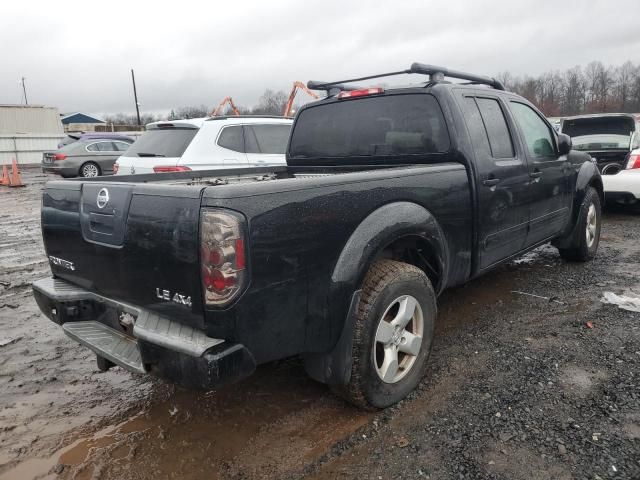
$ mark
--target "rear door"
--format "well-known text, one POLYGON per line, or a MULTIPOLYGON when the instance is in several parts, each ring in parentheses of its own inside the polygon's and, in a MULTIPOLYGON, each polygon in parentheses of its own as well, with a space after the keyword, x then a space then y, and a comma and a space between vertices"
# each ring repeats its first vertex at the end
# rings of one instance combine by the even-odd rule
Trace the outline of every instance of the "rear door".
POLYGON ((291 129, 291 124, 275 124, 249 124, 244 126, 246 151, 248 164, 252 166, 257 166, 280 165, 286 163, 285 156, 286 149, 291 129))
POLYGON ((245 143, 245 133, 242 125, 228 125, 223 127, 220 131, 216 141, 216 154, 208 156, 206 161, 208 168, 223 167, 246 167, 248 164, 245 143))
POLYGON ((558 152, 555 132, 542 116, 527 104, 516 101, 510 101, 509 106, 515 122, 518 127, 520 138, 526 152, 528 161, 531 186, 529 207, 531 220, 526 245, 532 245, 554 236, 562 230, 569 218, 570 208, 572 197, 570 189, 570 175, 572 171, 572 166, 566 155, 560 156, 558 152))
POLYGON ((526 239, 529 220, 528 198, 530 186, 527 160, 515 147, 513 132, 508 123, 504 113, 505 107, 499 98, 489 95, 485 96, 465 95, 463 99, 463 109, 466 115, 466 121, 476 155, 476 164, 478 183, 479 221, 479 268, 484 269, 501 260, 520 251, 523 247, 526 239))
POLYGON ((120 152, 116 148, 113 141, 109 140, 102 140, 98 141, 95 141, 88 144, 85 149, 89 153, 87 160, 95 162, 100 168, 102 174, 108 173, 112 173, 113 169, 113 164, 120 154, 120 152))

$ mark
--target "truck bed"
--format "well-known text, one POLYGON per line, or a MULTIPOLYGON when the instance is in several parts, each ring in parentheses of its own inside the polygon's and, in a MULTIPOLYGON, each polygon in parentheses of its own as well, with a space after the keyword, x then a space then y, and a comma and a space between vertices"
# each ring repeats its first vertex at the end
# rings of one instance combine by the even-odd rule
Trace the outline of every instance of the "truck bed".
POLYGON ((326 313, 325 297, 333 269, 342 249, 354 231, 372 211, 394 202, 406 202, 424 206, 441 220, 440 227, 449 244, 450 261, 443 277, 449 285, 460 283, 469 277, 471 241, 468 227, 472 220, 471 198, 466 167, 458 163, 449 162, 427 165, 336 168, 283 167, 252 169, 235 169, 49 181, 43 193, 42 222, 43 238, 54 276, 101 296, 136 306, 205 332, 210 336, 244 341, 261 361, 267 361, 273 354, 271 343, 252 339, 271 338, 287 352, 324 348, 337 332, 320 326, 326 313), (223 209, 242 213, 247 223, 247 261, 251 285, 232 309, 210 313, 203 304, 200 258, 200 215, 206 209, 223 209), (274 316, 283 327, 297 316, 308 319, 283 332, 249 320, 261 318, 266 315, 274 316), (189 306, 167 300, 160 294, 164 291, 190 298, 189 306), (108 206, 100 208, 98 200, 103 190, 108 190, 108 206))

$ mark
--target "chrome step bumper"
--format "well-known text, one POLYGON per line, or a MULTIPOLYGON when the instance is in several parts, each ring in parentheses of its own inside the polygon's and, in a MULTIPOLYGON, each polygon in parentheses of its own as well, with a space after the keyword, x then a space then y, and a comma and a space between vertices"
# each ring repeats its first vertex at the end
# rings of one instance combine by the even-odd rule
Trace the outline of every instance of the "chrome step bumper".
POLYGON ((104 297, 59 279, 51 278, 44 278, 33 283, 34 294, 41 309, 51 320, 61 325, 65 334, 93 351, 97 354, 132 372, 145 373, 144 363, 141 357, 138 339, 166 349, 193 357, 200 357, 208 350, 224 343, 224 340, 209 337, 203 332, 136 306, 104 297), (133 315, 136 319, 133 328, 133 337, 95 320, 65 321, 65 312, 59 310, 66 308, 78 308, 64 306, 81 301, 95 302, 133 315))
POLYGON ((62 325, 62 329, 66 335, 92 350, 98 355, 109 360, 115 364, 135 373, 146 373, 141 357, 138 346, 138 342, 134 339, 103 324, 96 321, 79 321, 77 322, 67 322, 62 325))

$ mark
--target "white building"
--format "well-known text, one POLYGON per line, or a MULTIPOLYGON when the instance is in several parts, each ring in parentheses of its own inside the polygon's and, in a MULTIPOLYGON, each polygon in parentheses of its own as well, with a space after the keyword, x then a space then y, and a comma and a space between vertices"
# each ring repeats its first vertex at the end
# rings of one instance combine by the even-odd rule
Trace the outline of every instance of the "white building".
POLYGON ((32 105, 0 105, 0 165, 10 164, 13 158, 20 164, 36 164, 41 162, 43 151, 56 150, 59 142, 65 136, 57 108, 32 105))

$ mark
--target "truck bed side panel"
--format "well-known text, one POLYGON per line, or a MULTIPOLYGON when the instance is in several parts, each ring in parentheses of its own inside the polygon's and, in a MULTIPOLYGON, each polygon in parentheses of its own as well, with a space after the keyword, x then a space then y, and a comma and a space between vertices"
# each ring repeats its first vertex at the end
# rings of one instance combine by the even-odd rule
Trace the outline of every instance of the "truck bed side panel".
MULTIPOLYGON (((211 188, 204 192, 203 205, 232 208, 246 214, 249 223, 250 241, 251 286, 230 312, 207 312, 207 323, 211 337, 234 331, 238 341, 246 345, 254 354, 259 362, 305 351, 321 351, 331 346, 340 332, 327 328, 328 294, 332 271, 346 241, 362 220, 373 211, 386 204, 399 201, 413 202, 426 208, 437 218, 446 236, 451 260, 448 266, 448 285, 463 282, 469 275, 471 240, 470 231, 471 213, 470 198, 466 169, 460 164, 446 164, 403 169, 342 175, 315 181, 315 186, 300 187, 300 180, 295 188, 269 192, 269 184, 262 184, 255 195, 238 196, 221 189, 211 188), (261 318, 270 318, 270 323, 261 322, 261 318)), ((344 305, 342 318, 329 320, 338 327, 342 325, 348 305, 344 305)))

